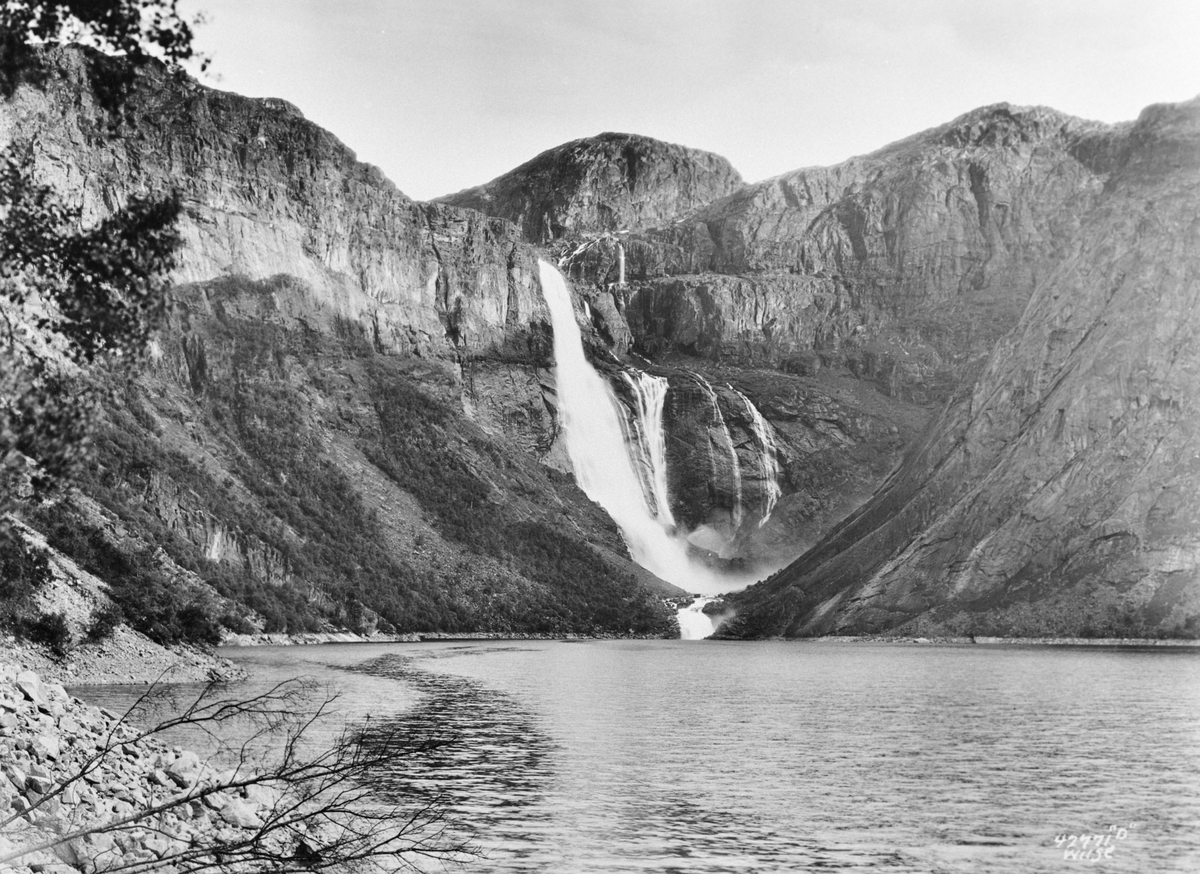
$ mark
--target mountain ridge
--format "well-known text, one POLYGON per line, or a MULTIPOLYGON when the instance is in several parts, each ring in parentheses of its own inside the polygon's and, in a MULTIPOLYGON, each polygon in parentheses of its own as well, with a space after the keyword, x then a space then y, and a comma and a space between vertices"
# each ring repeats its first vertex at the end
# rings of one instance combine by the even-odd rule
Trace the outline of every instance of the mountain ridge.
POLYGON ((950 404, 925 439, 875 496, 792 567, 731 599, 740 612, 725 634, 921 633, 1038 636, 1196 636, 1200 623, 1200 509, 1195 498, 1200 460, 1200 416, 1194 401, 1200 376, 1195 307, 1200 270, 1196 257, 1196 207, 1200 200, 1200 104, 1200 100, 1148 107, 1127 131, 1130 144, 1099 205, 1083 219, 1070 253, 1039 285, 1018 327, 994 349, 986 370, 969 395, 950 404), (1003 406, 1012 403, 1016 417, 1003 416, 1003 406))
MULTIPOLYGON (((1115 173, 1162 175, 1162 167, 1139 166, 1152 125, 1098 125, 1040 108, 989 106, 834 168, 800 170, 747 187, 724 158, 619 133, 572 157, 564 143, 503 176, 521 224, 446 202, 416 203, 284 101, 243 99, 152 68, 132 98, 133 123, 115 140, 99 135, 106 122, 89 96, 89 64, 110 63, 86 52, 50 50, 54 73, 44 90, 23 88, 0 109, 0 140, 35 139, 39 171, 98 217, 133 191, 179 182, 185 197, 184 248, 172 316, 143 375, 104 410, 98 463, 80 486, 101 504, 97 536, 139 553, 159 548, 252 622, 269 629, 665 633, 672 624, 656 593, 671 593, 631 564, 614 525, 574 486, 558 429, 549 319, 535 269, 539 256, 557 260, 571 280, 577 320, 597 366, 612 373, 634 361, 673 382, 667 447, 690 525, 728 524, 716 561, 784 563, 811 544, 820 556, 847 540, 915 481, 896 467, 904 455, 936 457, 944 435, 969 431, 961 404, 1052 274, 1081 247, 1081 223, 1109 199, 1115 173), (781 495, 769 519, 736 521, 743 483, 761 490, 765 468, 747 404, 753 401, 777 441, 781 495), (558 176, 547 155, 572 165, 558 176), (884 482, 887 496, 862 504, 884 482), (922 427, 940 418, 943 437, 922 427)), ((813 608, 783 574, 742 597, 732 634, 804 631, 799 612, 813 608)), ((836 626, 849 632, 911 621, 884 593, 879 611, 836 626)), ((100 561, 108 552, 72 538, 70 508, 47 522, 60 543, 100 561)), ((1158 142, 1157 161, 1185 165, 1194 132, 1178 119, 1179 140, 1158 142)), ((1189 619, 1167 611, 1159 626, 1190 635, 1189 619)), ((869 562, 898 547, 876 535, 869 562)), ((1171 125, 1171 109, 1151 110, 1161 129, 1171 125)), ((1170 518, 1191 512, 1185 494, 1170 518)))
POLYGON ((575 232, 616 231, 631 227, 641 227, 693 211, 742 185, 741 175, 720 155, 635 134, 608 132, 559 144, 487 183, 433 199, 437 202, 466 207, 509 220, 520 227, 527 242, 547 243, 575 232))
POLYGON ((51 543, 112 585, 139 585, 158 598, 183 574, 213 589, 201 608, 233 630, 485 631, 659 634, 671 628, 671 615, 647 586, 665 588, 629 560, 615 528, 566 477, 508 441, 487 415, 468 414, 470 393, 510 382, 503 395, 542 432, 553 433, 552 412, 536 374, 551 350, 533 249, 521 242, 513 226, 474 212, 413 202, 337 140, 282 103, 214 91, 153 65, 140 75, 115 138, 90 89, 93 66, 115 63, 91 51, 50 48, 42 86, 22 86, 0 112, 0 139, 34 141, 37 172, 95 219, 136 191, 181 187, 183 243, 169 319, 135 382, 111 386, 96 436, 97 458, 78 485, 100 508, 70 500, 35 512, 51 543), (465 361, 489 370, 463 383, 465 361), (523 535, 504 539, 502 525, 523 535))

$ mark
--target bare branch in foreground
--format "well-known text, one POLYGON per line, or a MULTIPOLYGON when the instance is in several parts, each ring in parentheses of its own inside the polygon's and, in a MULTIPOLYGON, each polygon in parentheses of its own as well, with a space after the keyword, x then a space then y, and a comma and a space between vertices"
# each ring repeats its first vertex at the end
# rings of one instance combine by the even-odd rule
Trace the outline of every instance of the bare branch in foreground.
POLYGON ((363 728, 346 728, 321 742, 317 737, 334 717, 335 695, 320 693, 312 683, 298 680, 282 683, 264 692, 239 698, 218 682, 210 682, 182 706, 160 678, 123 718, 70 700, 60 686, 42 685, 28 672, 19 688, 0 688, 0 705, 15 708, 21 718, 11 764, 0 779, 19 791, 0 824, 10 841, 0 840, 0 865, 45 863, 47 856, 86 872, 201 871, 415 871, 424 859, 450 864, 474 856, 475 849, 448 829, 443 798, 417 798, 402 804, 384 803, 370 791, 371 780, 444 743, 371 728, 371 744, 361 744, 363 728), (162 739, 180 731, 201 732, 218 750, 205 764, 194 754, 168 749, 162 739), (167 706, 175 713, 144 730, 133 727, 130 717, 167 706), (58 727, 57 737, 43 731, 50 719, 58 727))

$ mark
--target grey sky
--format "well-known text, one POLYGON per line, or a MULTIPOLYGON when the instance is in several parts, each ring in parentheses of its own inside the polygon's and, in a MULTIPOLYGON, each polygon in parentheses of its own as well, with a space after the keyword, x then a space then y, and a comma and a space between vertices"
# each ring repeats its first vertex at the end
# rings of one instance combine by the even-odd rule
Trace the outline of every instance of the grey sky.
POLYGON ((284 97, 383 170, 406 194, 425 199, 484 182, 561 142, 610 130, 640 133, 724 154, 751 181, 804 166, 835 163, 989 103, 1041 104, 1104 122, 1131 119, 1149 103, 1184 100, 1200 94, 1200 0, 649 0, 186 0, 184 8, 207 11, 209 22, 199 29, 199 42, 213 57, 211 84, 248 95, 284 97))

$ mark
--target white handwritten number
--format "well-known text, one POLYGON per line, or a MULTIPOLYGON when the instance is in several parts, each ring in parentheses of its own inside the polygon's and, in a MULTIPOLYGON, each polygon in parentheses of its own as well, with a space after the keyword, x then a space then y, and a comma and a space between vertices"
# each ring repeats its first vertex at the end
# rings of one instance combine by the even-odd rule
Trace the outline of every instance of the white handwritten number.
POLYGON ((1063 850, 1063 860, 1084 861, 1090 864, 1103 860, 1109 860, 1113 858, 1115 847, 1114 840, 1123 842, 1129 835, 1129 830, 1137 827, 1141 823, 1130 823, 1128 829, 1122 826, 1110 825, 1105 833, 1077 835, 1057 834, 1054 839, 1055 847, 1063 850))

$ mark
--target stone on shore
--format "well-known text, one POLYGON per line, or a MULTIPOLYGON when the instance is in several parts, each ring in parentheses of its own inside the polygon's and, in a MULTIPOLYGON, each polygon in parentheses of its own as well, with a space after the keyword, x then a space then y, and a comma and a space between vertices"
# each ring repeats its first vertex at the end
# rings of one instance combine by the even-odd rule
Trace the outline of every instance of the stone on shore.
POLYGON ((1 862, 0 871, 18 874, 96 874, 122 870, 135 863, 152 865, 156 871, 173 871, 172 860, 181 852, 194 850, 196 843, 219 839, 242 844, 264 826, 264 815, 279 803, 284 793, 278 786, 252 785, 243 789, 221 789, 231 780, 248 778, 248 771, 217 771, 193 752, 168 748, 123 722, 114 714, 72 698, 60 684, 44 682, 35 672, 0 663, 0 820, 13 818, 0 837, 0 861, 24 847, 35 848, 78 829, 112 827, 115 821, 166 802, 168 811, 103 832, 94 832, 1 862))

